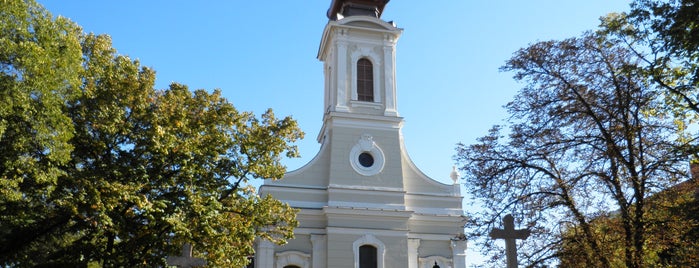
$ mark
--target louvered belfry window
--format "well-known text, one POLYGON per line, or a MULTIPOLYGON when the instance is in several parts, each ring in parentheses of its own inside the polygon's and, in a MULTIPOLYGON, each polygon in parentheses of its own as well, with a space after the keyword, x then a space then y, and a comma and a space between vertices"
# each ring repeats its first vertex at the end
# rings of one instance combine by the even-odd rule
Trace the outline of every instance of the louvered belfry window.
POLYGON ((365 58, 363 58, 358 60, 357 65, 357 100, 361 101, 372 102, 374 101, 373 74, 373 67, 371 61, 365 58))

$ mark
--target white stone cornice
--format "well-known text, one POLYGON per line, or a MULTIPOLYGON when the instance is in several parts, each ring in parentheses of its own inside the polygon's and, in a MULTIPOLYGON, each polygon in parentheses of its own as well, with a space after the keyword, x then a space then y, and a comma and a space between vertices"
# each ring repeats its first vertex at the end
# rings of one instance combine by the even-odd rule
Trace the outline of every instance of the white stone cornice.
MULTIPOLYGON (((378 110, 384 109, 384 105, 382 103, 378 102, 369 102, 352 100, 350 102, 350 106, 353 108, 369 108, 373 109, 378 110)), ((354 99, 356 99, 356 96, 353 96, 354 99)), ((352 92, 356 93, 356 90, 352 92)), ((376 97, 381 94, 377 94, 376 97)), ((353 80, 356 81, 356 79, 353 80)), ((376 100, 379 101, 381 100, 376 100)))
POLYGON ((326 234, 326 229, 324 228, 306 228, 300 227, 294 229, 294 233, 298 235, 322 235, 326 234))
POLYGON ((342 25, 347 26, 347 24, 358 21, 370 22, 382 27, 385 31, 390 32, 402 32, 403 29, 395 27, 395 25, 384 21, 378 18, 366 16, 351 16, 335 21, 330 21, 329 24, 332 23, 338 25, 342 25))
POLYGON ((326 51, 329 47, 327 42, 331 42, 333 35, 338 35, 335 31, 338 29, 343 29, 339 33, 340 36, 344 36, 349 33, 349 29, 354 29, 366 31, 367 27, 362 27, 347 25, 356 21, 363 21, 373 23, 381 28, 371 28, 372 31, 391 35, 391 38, 383 38, 386 40, 391 40, 394 45, 402 33, 403 29, 397 27, 382 20, 365 16, 351 16, 338 21, 329 21, 324 28, 317 56, 318 60, 325 61, 326 51))
POLYGON ((371 191, 377 191, 390 192, 405 193, 405 192, 402 188, 388 187, 377 187, 371 186, 351 185, 331 184, 328 186, 328 190, 350 190, 371 191))
POLYGON ((444 225, 444 224, 454 226, 463 226, 466 218, 462 215, 433 215, 417 214, 413 214, 411 218, 411 222, 418 223, 416 222, 426 223, 430 223, 444 225))
POLYGON ((333 227, 327 227, 327 234, 338 234, 359 235, 363 235, 370 234, 376 236, 399 237, 408 237, 408 230, 391 230, 377 229, 355 228, 333 227))
POLYGON ((410 233, 408 236, 409 239, 419 239, 425 241, 450 241, 454 236, 455 235, 449 234, 435 234, 415 233, 410 233))
POLYGON ((381 123, 383 125, 390 125, 391 128, 398 128, 402 127, 403 121, 403 117, 389 117, 381 115, 357 114, 353 113, 337 112, 331 112, 326 115, 326 120, 330 118, 334 119, 336 121, 342 122, 351 120, 354 121, 369 121, 381 123))
POLYGON ((287 192, 306 192, 311 191, 326 190, 327 188, 328 187, 309 185, 300 185, 280 183, 275 183, 273 184, 263 184, 261 187, 267 188, 274 189, 274 191, 287 192))
POLYGON ((462 213, 464 212, 462 208, 445 208, 439 207, 441 208, 428 207, 406 206, 405 210, 415 211, 413 212, 418 213, 422 215, 431 215, 436 216, 440 215, 449 216, 455 216, 460 217, 464 214, 462 213))
POLYGON ((327 206, 327 203, 323 202, 300 201, 296 201, 290 200, 285 202, 295 208, 302 208, 315 209, 319 209, 324 207, 327 206))
POLYGON ((395 218, 408 219, 412 216, 413 212, 411 211, 398 210, 378 209, 371 208, 349 207, 332 207, 328 206, 328 207, 323 208, 323 212, 327 215, 341 216, 343 215, 355 217, 364 217, 371 218, 374 220, 378 220, 382 218, 395 218))
POLYGON ((461 196, 456 196, 451 193, 444 193, 424 192, 407 192, 405 197, 409 196, 412 198, 418 199, 435 200, 461 200, 464 198, 461 196))
POLYGON ((333 207, 348 207, 368 209, 372 209, 395 210, 406 210, 406 207, 401 204, 391 204, 379 203, 361 202, 353 201, 349 202, 341 201, 329 201, 327 205, 333 207))

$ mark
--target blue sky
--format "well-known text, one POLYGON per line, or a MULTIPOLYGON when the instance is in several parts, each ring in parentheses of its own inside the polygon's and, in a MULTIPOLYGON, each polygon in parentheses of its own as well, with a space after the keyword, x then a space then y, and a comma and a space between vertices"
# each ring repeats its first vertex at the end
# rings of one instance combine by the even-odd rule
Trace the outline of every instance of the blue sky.
MULTIPOLYGON (((285 161, 291 171, 311 160, 321 146, 315 140, 322 123, 323 87, 322 64, 316 57, 321 35, 327 21, 326 12, 331 0, 279 1, 138 1, 134 0, 108 1, 39 0, 52 14, 65 16, 82 26, 84 31, 110 35, 117 51, 157 70, 157 88, 166 88, 172 81, 186 84, 192 89, 221 89, 225 97, 240 110, 261 113, 271 107, 278 116, 292 115, 306 134, 306 139, 298 143, 303 158, 285 161)), ((398 42, 396 72, 399 114, 405 118, 403 137, 413 162, 429 176, 444 183, 448 183, 456 143, 474 143, 476 138, 485 135, 492 125, 501 123, 507 115, 502 106, 511 100, 522 85, 513 81, 511 73, 501 73, 498 69, 518 49, 538 41, 571 37, 595 28, 604 14, 627 11, 630 0, 598 0, 576 1, 546 0, 513 1, 495 0, 445 0, 423 1, 394 0, 387 5, 382 18, 394 22, 405 31, 398 42)))

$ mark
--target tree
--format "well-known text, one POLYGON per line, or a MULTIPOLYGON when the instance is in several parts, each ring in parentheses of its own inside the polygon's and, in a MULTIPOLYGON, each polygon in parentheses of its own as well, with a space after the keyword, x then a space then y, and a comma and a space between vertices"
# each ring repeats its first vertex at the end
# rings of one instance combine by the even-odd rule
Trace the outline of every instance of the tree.
MULTIPOLYGON (((644 246, 646 265, 656 267, 694 267, 699 261, 699 201, 698 197, 699 182, 696 177, 662 191, 649 198, 646 203, 646 210, 647 220, 646 231, 647 241, 644 246)), ((613 214, 607 217, 599 217, 593 220, 591 224, 596 236, 605 237, 606 243, 602 244, 603 252, 610 252, 616 262, 614 266, 623 267, 623 241, 620 218, 613 214)), ((584 256, 584 243, 574 238, 580 232, 580 228, 571 228, 563 235, 567 237, 559 251, 561 262, 561 267, 576 267, 587 261, 584 256)), ((600 263, 591 263, 588 267, 598 266, 600 263)))
POLYGON ((676 114, 689 114, 695 119, 699 113, 698 89, 699 85, 699 26, 696 21, 699 13, 699 4, 691 0, 671 0, 667 1, 653 0, 636 0, 631 5, 631 11, 627 14, 616 14, 603 21, 602 27, 609 36, 614 36, 636 54, 642 60, 640 65, 654 81, 668 92, 667 98, 668 102, 677 108, 676 114))
MULTIPOLYGON (((52 19, 46 11, 29 2, 21 1, 3 1, 0 7, 0 227, 0 255, 4 255, 14 244, 15 240, 6 239, 18 235, 15 231, 21 228, 32 233, 41 232, 40 227, 50 225, 50 216, 55 209, 48 205, 47 195, 53 191, 60 178, 67 172, 60 167, 68 163, 73 147, 70 142, 74 132, 70 117, 65 113, 64 103, 79 97, 79 91, 75 90, 80 84, 81 51, 77 26, 63 18, 52 19)), ((3 258, 2 263, 7 264, 8 260, 3 258)))
POLYGON ((242 267, 253 252, 252 243, 256 237, 282 243, 292 236, 296 222, 294 209, 272 198, 258 196, 248 181, 261 178, 281 179, 285 171, 280 157, 297 157, 297 148, 290 144, 304 135, 290 117, 279 119, 269 110, 258 118, 253 113, 237 111, 218 91, 190 90, 185 85, 173 84, 166 90, 154 90, 155 73, 138 62, 117 54, 108 36, 81 33, 78 27, 63 18, 54 19, 33 1, 10 1, 0 7, 2 19, 15 24, 4 28, 0 41, 20 48, 33 41, 34 50, 14 50, 2 59, 2 83, 17 87, 24 97, 2 93, 4 100, 31 108, 2 109, 2 122, 13 120, 33 121, 32 110, 54 112, 55 119, 26 123, 22 130, 15 124, 6 123, 0 139, 0 147, 18 149, 2 151, 1 183, 4 187, 1 197, 0 266, 84 266, 90 264, 106 266, 143 267, 164 266, 165 256, 178 254, 185 241, 195 244, 195 253, 208 260, 211 266, 242 267), (43 78, 25 69, 25 59, 46 57, 31 67, 54 76, 43 78), (45 59, 58 61, 64 58, 73 68, 46 64, 45 59), (29 77, 46 87, 22 86, 29 77), (64 30, 41 34, 42 29, 61 26, 64 30), (55 39, 72 41, 70 49, 64 48, 55 39), (48 102, 41 98, 50 93, 55 100, 48 102), (26 37, 15 37, 20 29, 26 37), (14 145, 33 142, 40 145, 14 145), (27 158, 43 165, 28 163, 27 158), (25 165, 37 170, 30 173, 25 165), (54 53, 50 46, 59 46, 54 53), (47 51, 56 54, 44 56, 47 51))
MULTIPOLYGON (((513 101, 505 105, 510 115, 508 132, 497 125, 474 145, 458 145, 456 159, 462 167, 467 187, 486 209, 471 216, 472 237, 482 236, 488 232, 503 214, 513 213, 533 234, 521 244, 520 258, 532 267, 558 263, 567 251, 560 250, 567 242, 579 245, 577 266, 596 267, 645 267, 650 264, 644 259, 648 224, 646 201, 649 197, 685 177, 688 158, 683 148, 688 145, 681 130, 675 127, 685 119, 668 111, 663 99, 663 89, 654 84, 638 66, 641 60, 635 52, 603 32, 589 32, 577 38, 536 43, 515 53, 502 69, 515 72, 515 79, 526 82, 513 101), (605 249, 611 237, 598 234, 595 221, 615 214, 619 222, 617 235, 621 242, 621 253, 605 249)), ((487 250, 493 247, 492 241, 484 241, 487 250)))
POLYGON ((632 10, 629 13, 629 22, 636 26, 633 30, 637 32, 644 35, 642 36, 657 38, 653 43, 658 49, 680 57, 696 60, 699 46, 699 26, 696 22, 696 16, 699 11, 699 6, 695 1, 687 0, 671 0, 667 1, 651 0, 636 0, 631 5, 632 10))

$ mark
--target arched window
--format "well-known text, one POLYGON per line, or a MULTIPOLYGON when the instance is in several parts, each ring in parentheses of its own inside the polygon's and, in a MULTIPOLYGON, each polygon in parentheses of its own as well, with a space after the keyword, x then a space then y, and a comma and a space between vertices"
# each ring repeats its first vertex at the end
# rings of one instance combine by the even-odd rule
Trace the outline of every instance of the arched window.
POLYGON ((274 267, 277 268, 309 268, 311 264, 310 261, 312 255, 297 251, 285 251, 283 252, 279 252, 275 254, 276 258, 276 263, 274 267))
POLYGON ((362 268, 376 268, 378 267, 377 262, 378 264, 377 257, 377 251, 376 247, 369 245, 364 245, 359 248, 360 259, 360 263, 359 267, 362 268))
POLYGON ((362 58, 357 61, 357 100, 361 101, 372 102, 374 101, 373 74, 373 67, 371 61, 365 58, 362 58))
POLYGON ((366 234, 353 242, 354 264, 354 268, 382 268, 386 267, 384 263, 385 259, 385 254, 386 248, 384 244, 379 240, 371 234, 366 234))

